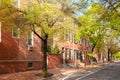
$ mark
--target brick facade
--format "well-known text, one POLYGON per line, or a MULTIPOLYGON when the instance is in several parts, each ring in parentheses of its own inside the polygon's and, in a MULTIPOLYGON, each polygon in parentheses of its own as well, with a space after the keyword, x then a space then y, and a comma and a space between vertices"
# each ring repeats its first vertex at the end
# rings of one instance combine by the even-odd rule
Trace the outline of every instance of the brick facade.
MULTIPOLYGON (((26 71, 31 70, 37 70, 42 69, 43 59, 43 55, 42 51, 41 40, 35 35, 34 34, 34 39, 33 50, 31 51, 28 50, 28 41, 27 37, 25 38, 19 37, 21 38, 14 38, 12 37, 12 33, 11 29, 10 31, 4 31, 2 28, 2 39, 1 37, 2 41, 0 43, 0 74, 11 73, 26 71), (30 63, 32 63, 33 66, 29 68, 28 65, 30 63)), ((48 54, 48 67, 49 69, 53 68, 57 68, 61 66, 61 62, 62 58, 60 54, 48 54)))
POLYGON ((21 38, 13 38, 12 36, 12 32, 11 28, 10 30, 6 30, 6 32, 3 26, 2 27, 1 37, 0 48, 0 74, 5 73, 22 72, 20 71, 35 70, 42 69, 43 54, 41 50, 41 41, 38 37, 34 35, 34 37, 33 50, 31 51, 28 50, 28 41, 27 37, 25 38, 19 37, 21 38), (32 67, 30 68, 28 67, 28 63, 30 62, 32 63, 32 67))
MULTIPOLYGON (((33 44, 33 49, 32 51, 28 50, 28 37, 25 36, 25 37, 26 38, 22 37, 25 35, 23 33, 21 37, 20 35, 20 38, 13 38, 12 36, 12 32, 11 30, 7 31, 4 31, 3 29, 3 25, 2 27, 2 33, 0 45, 0 74, 5 73, 10 73, 24 71, 31 70, 35 70, 42 69, 43 55, 42 50, 41 41, 35 34, 34 37, 33 41, 34 46, 33 44), (32 64, 32 67, 28 68, 29 64, 31 66, 32 64)), ((77 59, 77 55, 82 54, 81 51, 83 52, 86 48, 88 52, 88 50, 85 43, 86 43, 85 39, 83 43, 82 42, 82 47, 80 44, 76 44, 74 43, 74 39, 73 37, 73 42, 69 42, 65 41, 65 43, 62 43, 58 44, 60 51, 62 54, 62 56, 60 55, 48 55, 48 68, 53 68, 60 67, 61 61, 62 58, 65 61, 70 59, 72 60, 77 59), (63 53, 62 53, 62 49, 64 47, 63 53), (77 51, 75 52, 72 51, 77 51)), ((26 4, 28 4, 27 0, 21 0, 21 1, 20 5, 21 3, 22 8, 28 7, 28 5, 26 4)))
POLYGON ((48 69, 55 68, 60 68, 61 66, 62 61, 62 57, 61 54, 48 54, 48 69))

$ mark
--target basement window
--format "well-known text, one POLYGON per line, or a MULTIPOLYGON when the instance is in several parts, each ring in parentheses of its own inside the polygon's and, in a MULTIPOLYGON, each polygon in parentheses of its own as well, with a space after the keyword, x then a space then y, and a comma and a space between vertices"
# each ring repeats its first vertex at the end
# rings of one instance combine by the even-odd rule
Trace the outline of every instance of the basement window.
POLYGON ((33 62, 28 62, 27 68, 28 67, 29 68, 33 68, 33 62))

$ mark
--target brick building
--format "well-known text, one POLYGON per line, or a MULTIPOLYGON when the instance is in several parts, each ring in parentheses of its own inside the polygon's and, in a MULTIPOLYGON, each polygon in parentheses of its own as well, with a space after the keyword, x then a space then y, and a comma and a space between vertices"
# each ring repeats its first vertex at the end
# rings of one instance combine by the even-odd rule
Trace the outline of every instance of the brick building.
POLYGON ((19 29, 16 30, 12 28, 11 30, 5 31, 4 27, 5 29, 4 23, 1 23, 0 31, 1 35, 0 33, 1 38, 0 45, 0 73, 5 73, 16 72, 29 70, 34 69, 41 69, 42 67, 42 57, 43 55, 41 49, 41 42, 38 38, 37 36, 36 36, 32 33, 31 32, 31 37, 29 36, 26 38, 24 38, 20 37, 19 32, 18 34, 19 29), (34 37, 32 36, 34 35, 34 37))
POLYGON ((62 50, 61 54, 63 59, 63 64, 68 64, 72 66, 75 66, 77 60, 78 65, 79 64, 80 64, 84 63, 85 53, 91 52, 92 50, 92 45, 88 42, 87 37, 83 37, 79 42, 71 41, 73 42, 69 41, 66 41, 62 43, 59 43, 59 48, 60 46, 62 50))
MULTIPOLYGON (((7 30, 5 30, 7 26, 3 25, 6 23, 0 23, 0 74, 7 73, 22 72, 20 71, 35 70, 42 69, 42 64, 43 58, 42 47, 41 40, 32 32, 27 32, 26 31, 27 35, 23 33, 22 36, 20 35, 19 30, 21 29, 14 27, 6 31, 7 30), (24 35, 26 35, 25 39, 24 36, 24 35)), ((69 36, 65 34, 66 35, 65 38, 64 42, 61 42, 57 43, 58 46, 61 52, 62 58, 63 59, 63 63, 69 63, 67 62, 72 61, 74 64, 73 60, 74 61, 78 59, 81 62, 83 62, 84 56, 83 56, 85 52, 90 52, 91 50, 91 48, 89 42, 87 42, 87 38, 85 37, 82 38, 80 42, 76 43, 75 44, 74 38, 74 34, 69 34, 69 36)), ((26 7, 30 6, 28 4, 30 0, 15 0, 14 5, 19 8, 20 8, 20 6, 26 7)), ((58 61, 60 62, 59 59, 58 61)), ((51 61, 53 61, 52 59, 51 61)))

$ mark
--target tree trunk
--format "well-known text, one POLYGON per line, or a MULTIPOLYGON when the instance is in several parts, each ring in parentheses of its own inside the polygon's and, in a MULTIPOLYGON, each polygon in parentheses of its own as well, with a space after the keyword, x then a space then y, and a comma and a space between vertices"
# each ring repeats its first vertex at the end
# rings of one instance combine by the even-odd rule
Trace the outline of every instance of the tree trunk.
POLYGON ((43 42, 44 47, 43 45, 44 49, 43 47, 44 51, 43 49, 44 54, 43 52, 44 55, 43 64, 43 73, 45 71, 47 74, 47 41, 48 37, 46 35, 46 38, 43 42))
POLYGON ((42 74, 45 78, 46 77, 48 72, 47 67, 48 67, 47 62, 47 44, 48 38, 48 34, 45 34, 44 38, 43 38, 34 30, 32 30, 34 33, 35 34, 43 41, 43 66, 42 68, 43 70, 42 74))
POLYGON ((111 61, 113 61, 113 55, 111 51, 111 61))
POLYGON ((108 63, 110 60, 110 49, 108 49, 108 63))
POLYGON ((47 46, 48 34, 45 34, 44 38, 43 38, 34 30, 32 30, 34 33, 35 34, 43 41, 43 65, 42 69, 43 67, 43 72, 44 74, 42 75, 46 76, 47 74, 47 46))

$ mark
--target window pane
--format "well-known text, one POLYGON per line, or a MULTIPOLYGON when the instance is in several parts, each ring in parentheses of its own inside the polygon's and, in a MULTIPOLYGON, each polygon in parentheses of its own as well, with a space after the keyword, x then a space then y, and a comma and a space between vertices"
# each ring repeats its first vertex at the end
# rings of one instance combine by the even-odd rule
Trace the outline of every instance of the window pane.
POLYGON ((27 68, 28 67, 29 68, 33 68, 33 62, 28 62, 27 68))
POLYGON ((28 45, 33 45, 33 33, 34 32, 30 31, 28 33, 28 45))

